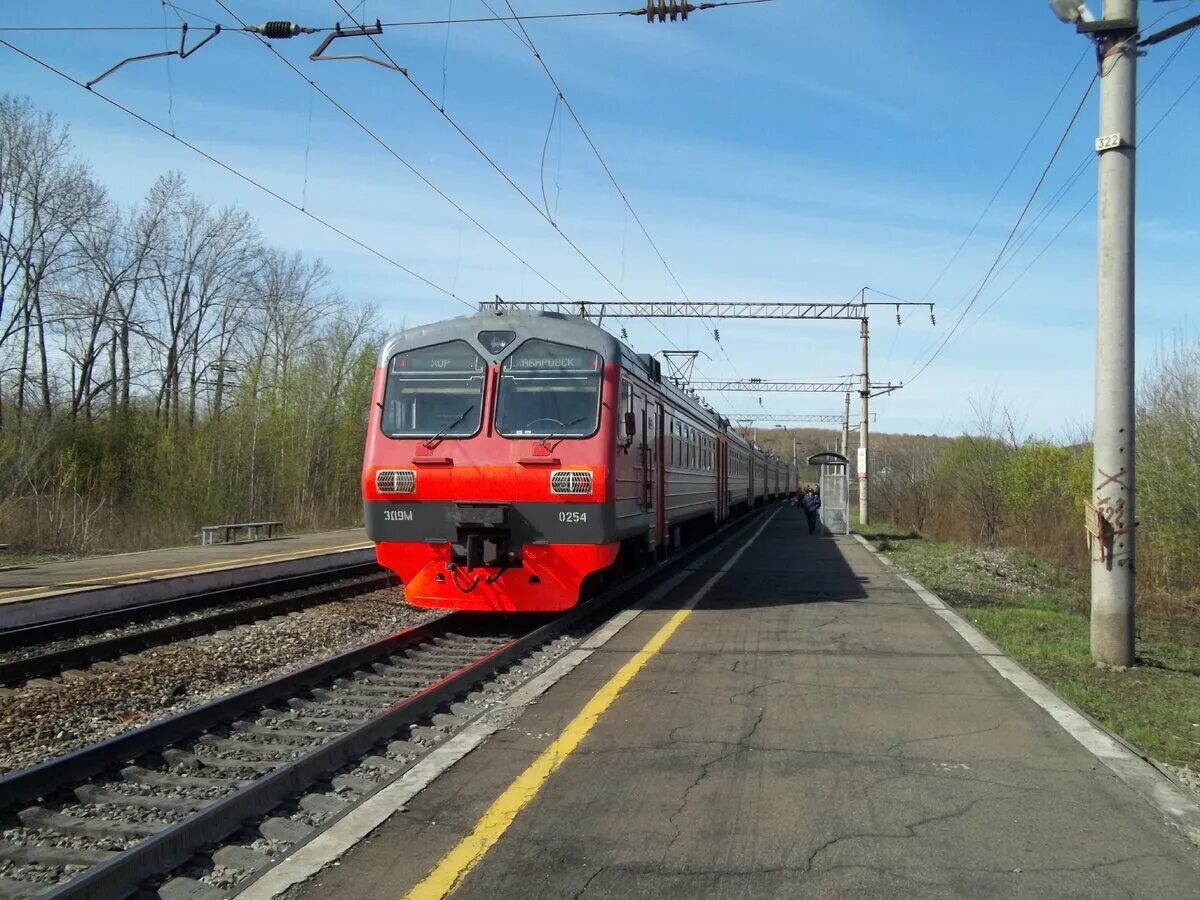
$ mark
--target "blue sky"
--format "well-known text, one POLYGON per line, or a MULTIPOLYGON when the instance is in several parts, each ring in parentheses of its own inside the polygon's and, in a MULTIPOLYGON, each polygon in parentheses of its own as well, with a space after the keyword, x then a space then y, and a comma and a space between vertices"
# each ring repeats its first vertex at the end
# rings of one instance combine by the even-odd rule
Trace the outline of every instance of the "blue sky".
MULTIPOLYGON (((779 0, 773 3, 695 13, 687 23, 651 25, 631 16, 529 22, 529 33, 692 300, 845 300, 866 285, 912 300, 924 298, 1085 50, 1084 40, 1053 17, 1046 4, 779 0)), ((189 58, 128 65, 97 88, 464 298, 558 299, 557 293, 439 198, 250 37, 229 32, 189 58)), ((1095 209, 1089 205, 1004 296, 998 297, 1095 191, 1095 170, 1090 165, 996 278, 935 364, 903 390, 875 402, 881 430, 955 433, 971 421, 970 398, 998 391, 1031 433, 1074 436, 1092 417, 1095 209)), ((549 128, 555 92, 527 48, 501 24, 389 28, 379 41, 539 205, 543 192, 559 226, 631 300, 683 299, 563 110, 549 128)), ((120 200, 135 201, 160 172, 179 168, 202 197, 251 209, 269 242, 325 258, 344 297, 377 303, 388 323, 411 325, 464 313, 466 309, 82 91, 0 48, 3 83, 70 122, 77 148, 120 200)), ((309 63, 317 39, 302 37, 273 45, 553 283, 574 299, 617 300, 616 294, 398 74, 361 62, 309 63)), ((1176 333, 1194 334, 1200 263, 1200 87, 1188 94, 1138 152, 1138 350, 1142 363, 1176 333)), ((890 307, 872 319, 874 379, 906 381, 944 335, 996 254, 1095 68, 1087 55, 988 216, 929 297, 939 304, 937 327, 915 313, 897 327, 890 307)), ((859 371, 857 327, 845 322, 719 322, 724 353, 701 321, 658 322, 676 346, 706 351, 698 366, 706 377, 805 378, 859 371)), ((86 81, 124 56, 163 48, 162 32, 17 33, 4 38, 86 81)), ((179 17, 155 0, 96 3, 8 4, 0 24, 175 24, 179 17)), ((1184 46, 1139 107, 1143 134, 1200 72, 1200 38, 1184 46)), ((365 0, 358 13, 385 21, 489 15, 481 0, 365 0)), ((1091 152, 1097 118, 1094 92, 1026 221, 1029 225, 1091 152)), ((248 22, 280 17, 319 26, 345 18, 332 0, 226 0, 248 22)), ((834 396, 733 394, 708 398, 722 411, 838 412, 834 396)), ((603 0, 512 0, 518 12, 619 9, 603 0)), ((1195 15, 1197 3, 1141 3, 1144 23, 1195 15)), ((622 322, 639 351, 660 350, 668 342, 646 322, 622 322)), ((1154 47, 1139 64, 1143 86, 1180 44, 1154 47)), ((212 0, 180 0, 193 12, 231 22, 212 0)))

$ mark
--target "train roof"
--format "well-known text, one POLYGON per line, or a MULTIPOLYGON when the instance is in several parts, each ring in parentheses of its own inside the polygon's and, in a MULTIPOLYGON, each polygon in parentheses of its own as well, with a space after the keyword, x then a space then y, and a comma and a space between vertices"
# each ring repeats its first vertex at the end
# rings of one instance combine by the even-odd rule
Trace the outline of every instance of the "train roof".
POLYGON ((607 331, 582 318, 547 312, 502 311, 461 316, 404 330, 392 336, 381 350, 381 364, 397 352, 452 340, 467 340, 486 360, 499 361, 516 349, 517 341, 496 354, 481 344, 477 337, 479 332, 505 329, 536 331, 538 337, 596 351, 607 361, 623 361, 639 355, 607 331))

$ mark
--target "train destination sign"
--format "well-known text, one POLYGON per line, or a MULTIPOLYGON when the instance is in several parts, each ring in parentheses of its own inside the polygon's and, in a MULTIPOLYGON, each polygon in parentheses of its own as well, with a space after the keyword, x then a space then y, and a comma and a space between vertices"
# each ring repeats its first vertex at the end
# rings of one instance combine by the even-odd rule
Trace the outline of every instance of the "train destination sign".
POLYGON ((520 347, 505 363, 505 370, 511 372, 595 372, 599 367, 599 355, 592 351, 546 341, 530 341, 520 347))
POLYGON ((466 342, 457 341, 397 354, 393 359, 392 372, 398 374, 438 372, 448 374, 477 373, 483 371, 484 361, 466 342))

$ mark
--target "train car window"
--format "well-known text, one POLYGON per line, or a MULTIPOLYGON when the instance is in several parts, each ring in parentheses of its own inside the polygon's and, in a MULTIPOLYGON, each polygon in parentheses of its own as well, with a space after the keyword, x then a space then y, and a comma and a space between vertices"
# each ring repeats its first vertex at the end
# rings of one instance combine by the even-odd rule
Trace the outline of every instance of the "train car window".
POLYGON ((464 340, 445 343, 398 353, 389 360, 381 426, 383 432, 391 437, 426 436, 460 437, 474 435, 480 428, 485 380, 485 362, 464 340))
POLYGON ((533 338, 522 344, 501 365, 495 422, 497 431, 507 437, 530 436, 580 437, 593 434, 598 426, 600 403, 602 364, 599 354, 593 351, 533 338))

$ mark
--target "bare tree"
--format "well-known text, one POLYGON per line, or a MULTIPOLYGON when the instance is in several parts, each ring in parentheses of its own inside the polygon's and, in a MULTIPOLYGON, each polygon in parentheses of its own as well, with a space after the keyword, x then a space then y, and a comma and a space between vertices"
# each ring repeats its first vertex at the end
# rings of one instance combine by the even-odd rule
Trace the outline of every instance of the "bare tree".
POLYGON ((0 96, 0 213, 4 228, 0 232, 0 352, 13 338, 18 341, 16 404, 19 415, 24 411, 29 383, 38 385, 43 414, 51 414, 51 386, 47 334, 48 287, 79 263, 73 232, 101 210, 106 201, 104 191, 92 179, 86 167, 70 158, 71 147, 68 131, 49 114, 38 114, 27 100, 0 96))

